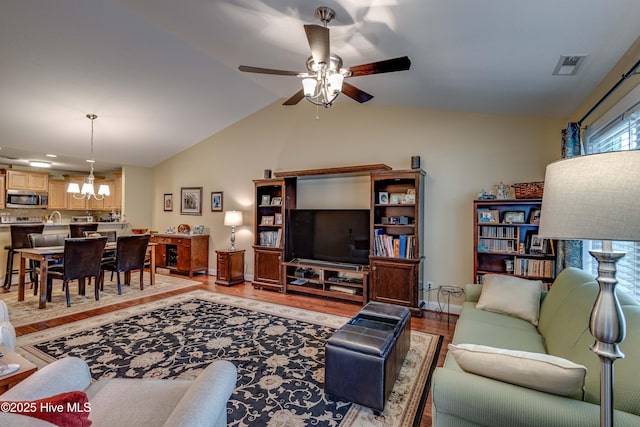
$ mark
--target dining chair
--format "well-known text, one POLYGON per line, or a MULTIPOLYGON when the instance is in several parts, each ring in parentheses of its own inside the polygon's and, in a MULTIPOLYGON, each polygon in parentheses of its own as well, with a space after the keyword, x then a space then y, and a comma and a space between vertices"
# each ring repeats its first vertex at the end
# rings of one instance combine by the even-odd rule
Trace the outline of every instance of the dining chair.
POLYGON ((59 279, 63 281, 63 288, 65 291, 67 306, 71 306, 69 285, 69 281, 77 279, 79 282, 79 287, 82 288, 85 278, 95 277, 95 301, 99 300, 99 286, 102 276, 101 261, 105 246, 107 241, 107 237, 97 237, 95 238, 69 238, 65 240, 64 251, 64 259, 62 271, 50 271, 47 277, 47 289, 52 289, 52 279, 59 279))
POLYGON ((140 289, 144 290, 143 277, 147 247, 150 239, 150 235, 128 235, 118 237, 116 247, 116 255, 114 260, 109 260, 102 263, 102 277, 101 288, 104 284, 104 271, 111 271, 117 273, 117 286, 118 294, 121 295, 121 285, 120 272, 125 273, 125 284, 130 285, 130 279, 131 271, 140 270, 140 289))
POLYGON ((98 224, 96 223, 69 223, 70 237, 73 238, 80 238, 85 237, 84 231, 91 232, 97 232, 98 224))
MULTIPOLYGON (((18 271, 13 268, 15 254, 17 249, 22 249, 31 247, 27 236, 31 233, 41 233, 44 229, 44 224, 38 224, 34 225, 10 225, 11 245, 4 248, 8 250, 4 286, 8 290, 11 286, 12 278, 12 274, 18 271)), ((29 263, 29 270, 32 283, 34 279, 33 276, 32 263, 29 263)))
MULTIPOLYGON (((58 246, 64 246, 68 234, 53 234, 31 233, 28 236, 29 243, 31 248, 58 246)), ((34 279, 33 277, 34 289, 34 295, 37 295, 39 285, 40 265, 40 261, 33 261, 34 279)), ((62 259, 56 259, 48 264, 49 272, 56 268, 60 271, 62 268, 62 259)), ((50 300, 50 289, 47 296, 50 300)))

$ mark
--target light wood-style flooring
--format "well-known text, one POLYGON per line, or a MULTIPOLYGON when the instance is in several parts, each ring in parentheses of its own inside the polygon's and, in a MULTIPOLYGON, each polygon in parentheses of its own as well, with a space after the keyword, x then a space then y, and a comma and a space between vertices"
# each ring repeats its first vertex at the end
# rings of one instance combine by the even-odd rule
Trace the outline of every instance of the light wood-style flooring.
MULTIPOLYGON (((215 277, 211 276, 198 275, 193 278, 201 284, 162 294, 143 298, 77 314, 70 315, 66 317, 27 325, 16 328, 17 335, 22 335, 113 311, 124 308, 160 299, 167 296, 186 292, 196 289, 202 289, 270 302, 305 309, 324 312, 331 314, 351 317, 357 313, 361 307, 357 304, 312 296, 292 294, 284 294, 268 290, 254 289, 250 282, 229 287, 214 285, 215 277)), ((451 341, 458 316, 451 315, 448 323, 446 313, 438 313, 431 311, 423 311, 422 318, 412 317, 411 329, 444 336, 438 363, 438 366, 442 366, 446 352, 447 346, 451 341)), ((431 426, 431 399, 430 395, 426 403, 420 426, 424 427, 431 426)))

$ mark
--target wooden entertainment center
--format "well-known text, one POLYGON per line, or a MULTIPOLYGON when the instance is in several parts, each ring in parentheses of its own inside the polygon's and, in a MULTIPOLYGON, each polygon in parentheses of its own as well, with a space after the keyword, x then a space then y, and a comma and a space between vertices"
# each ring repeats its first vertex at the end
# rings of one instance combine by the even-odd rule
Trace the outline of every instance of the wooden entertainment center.
POLYGON ((364 305, 371 300, 407 306, 414 315, 420 315, 424 302, 421 298, 420 288, 422 284, 424 257, 423 247, 424 187, 425 172, 421 169, 395 170, 384 164, 373 164, 347 167, 292 171, 275 173, 274 178, 254 180, 255 194, 254 287, 276 290, 283 292, 297 292, 358 302, 364 305), (368 264, 345 264, 305 259, 287 259, 291 214, 297 207, 297 183, 302 178, 321 178, 328 177, 347 176, 370 176, 369 259, 368 264))

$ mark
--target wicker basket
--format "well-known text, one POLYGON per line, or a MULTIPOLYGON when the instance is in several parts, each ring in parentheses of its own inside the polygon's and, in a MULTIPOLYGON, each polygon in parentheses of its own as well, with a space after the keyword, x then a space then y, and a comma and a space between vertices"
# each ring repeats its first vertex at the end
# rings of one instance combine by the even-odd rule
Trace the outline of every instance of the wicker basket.
POLYGON ((524 199, 541 198, 543 197, 544 181, 537 182, 523 183, 513 184, 516 199, 524 199))

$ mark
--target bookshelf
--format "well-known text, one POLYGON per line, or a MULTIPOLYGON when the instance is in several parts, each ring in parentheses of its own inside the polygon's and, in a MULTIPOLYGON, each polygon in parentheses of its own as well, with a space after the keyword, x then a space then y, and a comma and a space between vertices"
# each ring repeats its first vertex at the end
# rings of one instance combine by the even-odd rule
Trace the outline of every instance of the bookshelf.
POLYGON ((538 279, 548 283, 554 282, 555 274, 555 243, 551 240, 537 238, 538 223, 541 210, 541 199, 514 199, 512 200, 475 200, 473 204, 474 228, 474 278, 476 283, 482 283, 482 277, 486 274, 497 273, 532 279, 538 279))
POLYGON ((425 302, 421 300, 420 288, 422 283, 424 257, 422 244, 424 209, 424 180, 426 173, 420 169, 410 169, 412 170, 382 171, 371 172, 371 231, 370 268, 371 272, 369 296, 371 300, 407 306, 414 315, 420 315, 425 302))
POLYGON ((252 283, 254 288, 280 290, 282 289, 280 271, 280 264, 283 259, 285 230, 286 224, 286 215, 287 209, 295 208, 295 194, 287 185, 286 179, 262 179, 254 180, 255 190, 254 246, 254 278, 252 283))

